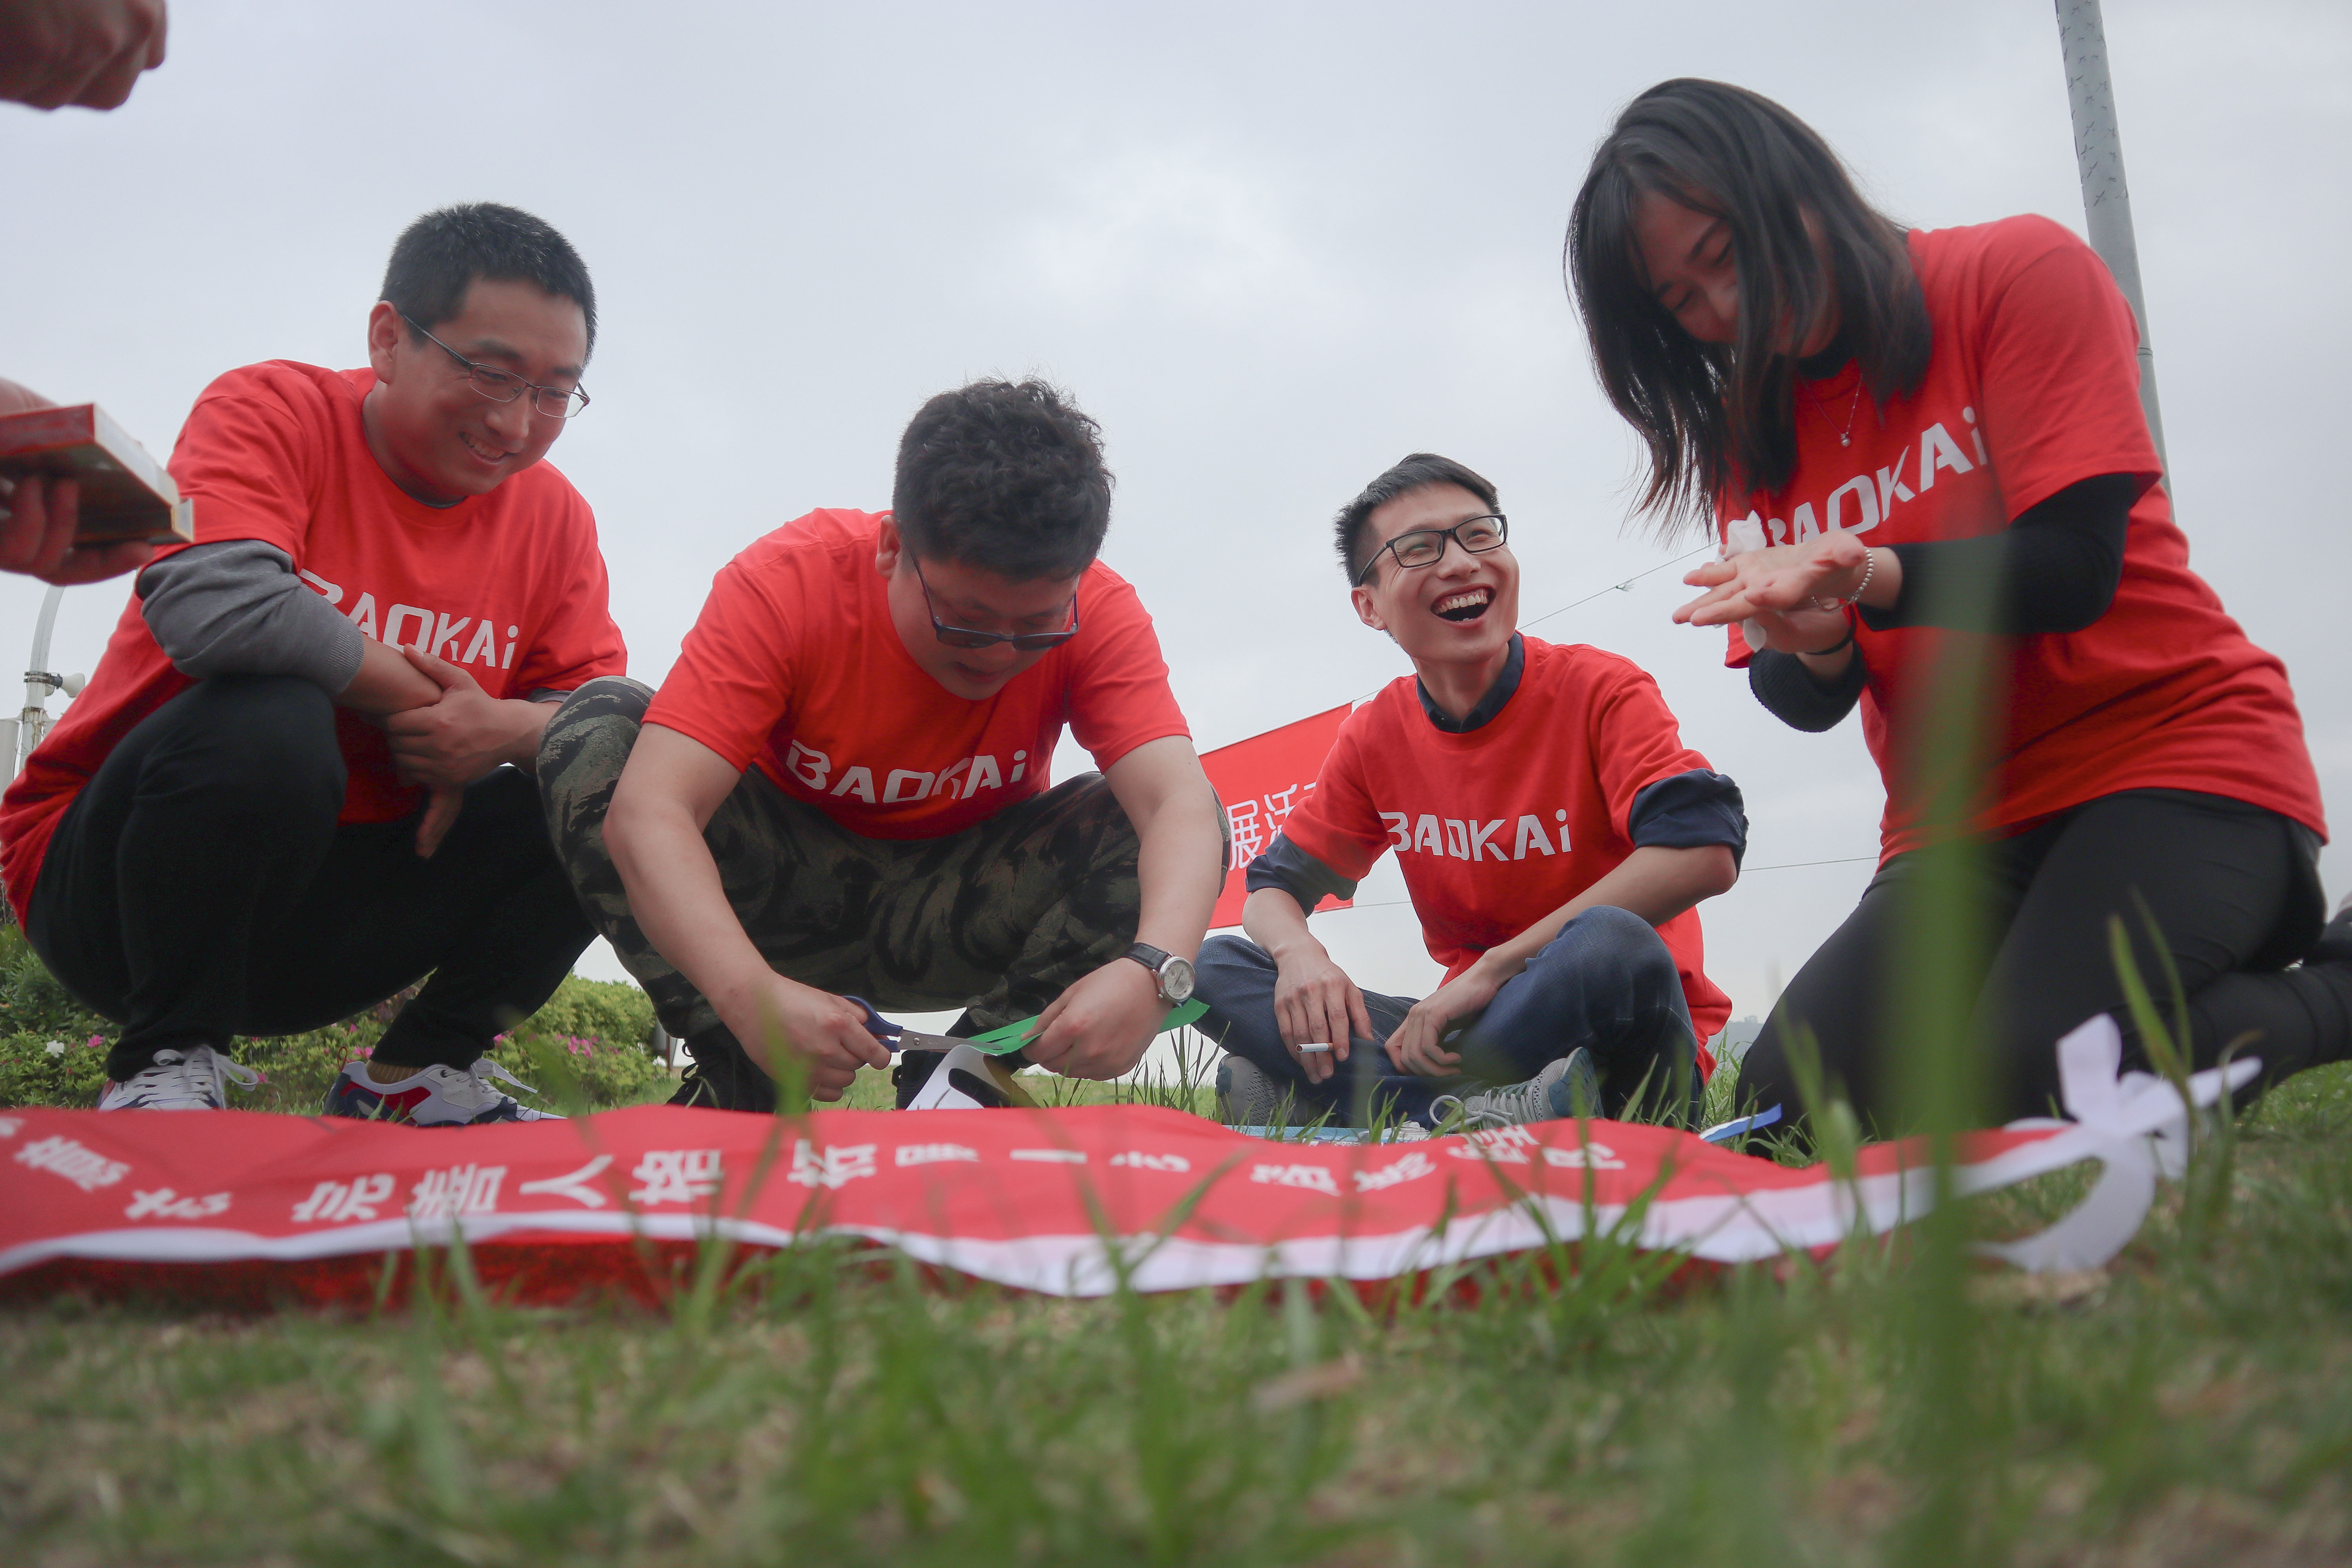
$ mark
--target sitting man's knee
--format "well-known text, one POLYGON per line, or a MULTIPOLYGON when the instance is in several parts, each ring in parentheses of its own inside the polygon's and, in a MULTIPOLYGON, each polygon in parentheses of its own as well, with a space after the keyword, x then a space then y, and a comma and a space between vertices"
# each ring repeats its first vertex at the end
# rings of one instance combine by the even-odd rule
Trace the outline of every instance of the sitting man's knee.
POLYGON ((1198 982, 1210 982, 1217 977, 1261 971, 1271 966, 1271 960, 1256 944, 1244 938, 1229 935, 1213 935, 1202 941, 1194 967, 1198 982))
POLYGON ((598 677, 583 684, 566 698, 549 724, 551 731, 559 724, 570 726, 616 720, 641 725, 656 693, 652 687, 626 676, 598 677))
POLYGON ((551 797, 599 784, 609 785, 625 765, 655 693, 652 688, 627 677, 600 677, 584 683, 563 701, 542 731, 536 770, 542 788, 551 797))

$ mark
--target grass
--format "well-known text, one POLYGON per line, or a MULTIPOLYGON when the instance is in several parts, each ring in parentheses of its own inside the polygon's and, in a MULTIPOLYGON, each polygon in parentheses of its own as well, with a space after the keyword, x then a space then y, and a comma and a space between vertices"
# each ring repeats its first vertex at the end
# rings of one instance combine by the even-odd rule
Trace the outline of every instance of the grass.
MULTIPOLYGON (((1663 1289, 1589 1247, 1557 1292, 1492 1279, 1476 1299, 1416 1306, 1292 1289, 1064 1303, 937 1278, 829 1247, 776 1258, 737 1281, 710 1313, 517 1310, 452 1290, 440 1305, 382 1318, 188 1318, 169 1309, 58 1303, 0 1316, 0 1562, 34 1565, 159 1563, 1858 1563, 1939 1560, 1914 1526, 1928 1501, 1964 1503, 1969 1563, 2326 1563, 2352 1552, 2352 1068, 2306 1074, 2267 1100, 2240 1129, 2226 1224, 2191 1235, 2171 1192, 2125 1257, 2095 1277, 1976 1276, 1967 1449, 1955 1454, 1908 1319, 1914 1291, 1895 1254, 1865 1248, 1828 1269, 1754 1268, 1663 1289)), ((1978 1233, 2020 1234, 2064 1211, 2085 1184, 2065 1173, 1970 1205, 1978 1233)))

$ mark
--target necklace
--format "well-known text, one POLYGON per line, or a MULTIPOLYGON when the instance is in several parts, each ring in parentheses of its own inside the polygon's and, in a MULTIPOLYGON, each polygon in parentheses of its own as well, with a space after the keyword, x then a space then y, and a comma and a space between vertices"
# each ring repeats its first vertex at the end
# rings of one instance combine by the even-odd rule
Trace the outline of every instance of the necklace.
MULTIPOLYGON (((1858 410, 1859 395, 1862 388, 1862 378, 1858 373, 1856 382, 1843 428, 1839 432, 1841 447, 1850 447, 1852 428, 1858 410)), ((1814 402, 1825 423, 1831 418, 1825 408, 1809 383, 1804 384, 1808 397, 1814 402)))

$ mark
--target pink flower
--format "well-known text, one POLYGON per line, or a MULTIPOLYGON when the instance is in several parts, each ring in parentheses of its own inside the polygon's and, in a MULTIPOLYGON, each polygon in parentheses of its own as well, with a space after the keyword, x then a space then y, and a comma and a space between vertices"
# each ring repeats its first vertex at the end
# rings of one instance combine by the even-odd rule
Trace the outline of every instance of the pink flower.
POLYGON ((102 1036, 94 1034, 86 1041, 86 1048, 98 1048, 102 1047, 105 1043, 102 1036))

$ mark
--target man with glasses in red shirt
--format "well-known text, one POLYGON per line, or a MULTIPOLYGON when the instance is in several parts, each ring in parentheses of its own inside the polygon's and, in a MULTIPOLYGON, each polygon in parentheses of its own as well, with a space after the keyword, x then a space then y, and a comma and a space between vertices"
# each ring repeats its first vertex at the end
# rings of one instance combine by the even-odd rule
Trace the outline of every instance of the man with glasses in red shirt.
POLYGON ((196 540, 146 566, 95 674, 0 805, 0 869, 32 946, 71 993, 121 1025, 100 1110, 220 1110, 227 1082, 254 1079, 228 1058, 232 1036, 301 1032, 349 1016, 431 974, 364 1063, 349 1068, 330 1094, 329 1111, 446 1125, 532 1116, 495 1085, 494 1037, 545 1002, 593 935, 548 841, 530 770, 555 699, 626 665, 589 507, 543 457, 587 397, 579 384, 595 337, 593 292, 585 266, 562 236, 530 214, 478 203, 426 214, 398 240, 368 324, 369 368, 340 372, 278 360, 229 372, 206 389, 189 416, 169 468, 193 505, 196 540))
MULTIPOLYGON (((837 1100, 861 1066, 887 1067, 890 1055, 858 997, 894 1010, 965 1009, 950 1035, 970 1036, 1041 1014, 1024 1057, 1067 1076, 1109 1079, 1134 1068, 1171 1005, 1190 996, 1192 964, 1223 879, 1223 819, 1173 698, 1151 623, 1130 586, 1096 559, 1108 524, 1110 489, 1096 425, 1052 386, 982 380, 926 402, 901 438, 890 512, 816 510, 756 541, 723 569, 658 696, 632 680, 591 681, 565 704, 543 739, 539 774, 557 846, 593 917, 695 1060, 674 1103, 772 1110, 777 1077, 800 1077, 817 1100, 837 1100), (1048 764, 1066 725, 1103 770, 1053 784, 1048 764)), ((898 1074, 902 1106, 940 1058, 909 1051, 898 1074)))
POLYGON ((1381 1119, 1489 1127, 1575 1115, 1689 1114, 1712 1062, 1702 1045, 1727 1018, 1730 1001, 1706 977, 1696 903, 1732 886, 1748 828, 1738 789, 1683 742, 1654 680, 1629 660, 1591 647, 1549 645, 1517 633, 1519 574, 1494 486, 1457 461, 1419 452, 1379 477, 1338 514, 1335 542, 1360 619, 1392 637, 1415 666, 1347 718, 1312 788, 1248 870, 1244 939, 1213 938, 1199 957, 1200 1028, 1224 1047, 1218 1092, 1224 1120, 1252 1124, 1329 1115, 1361 1125, 1381 1119), (1328 894, 1345 899, 1381 856, 1393 849, 1444 985, 1422 999, 1361 990, 1310 932, 1307 914, 1328 894))

